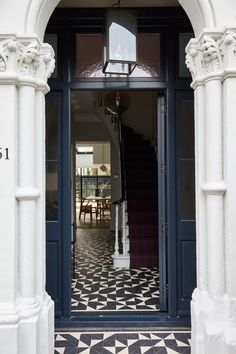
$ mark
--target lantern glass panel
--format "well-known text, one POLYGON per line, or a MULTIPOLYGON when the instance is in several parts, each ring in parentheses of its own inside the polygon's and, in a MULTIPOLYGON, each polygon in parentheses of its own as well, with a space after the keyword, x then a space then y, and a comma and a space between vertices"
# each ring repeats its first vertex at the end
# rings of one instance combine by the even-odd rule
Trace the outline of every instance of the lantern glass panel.
POLYGON ((109 9, 107 12, 107 19, 106 26, 107 26, 105 43, 104 54, 104 67, 103 71, 106 73, 122 74, 126 75, 130 75, 136 64, 137 56, 136 44, 137 28, 136 17, 134 13, 123 9, 118 8, 116 9, 109 9))

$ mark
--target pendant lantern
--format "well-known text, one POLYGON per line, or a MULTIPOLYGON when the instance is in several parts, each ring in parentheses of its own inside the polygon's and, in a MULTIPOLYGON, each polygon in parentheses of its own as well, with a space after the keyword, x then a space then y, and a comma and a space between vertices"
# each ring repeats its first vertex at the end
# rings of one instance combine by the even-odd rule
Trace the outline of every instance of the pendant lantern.
POLYGON ((112 74, 129 76, 135 68, 137 59, 136 39, 137 33, 137 21, 134 11, 128 10, 118 7, 114 8, 107 9, 106 20, 106 32, 104 48, 104 61, 103 72, 106 74, 112 74))

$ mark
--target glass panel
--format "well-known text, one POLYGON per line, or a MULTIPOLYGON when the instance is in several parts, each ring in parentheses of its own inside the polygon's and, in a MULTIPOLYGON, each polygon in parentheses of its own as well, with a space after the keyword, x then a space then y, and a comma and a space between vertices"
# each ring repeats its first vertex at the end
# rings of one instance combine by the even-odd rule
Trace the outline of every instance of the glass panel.
POLYGON ((47 102, 46 105, 46 160, 56 160, 58 156, 58 123, 57 119, 58 115, 58 104, 55 102, 47 102))
POLYGON ((194 105, 193 101, 181 101, 180 104, 180 158, 194 158, 194 105))
POLYGON ((105 77, 102 71, 103 61, 103 42, 102 35, 88 34, 77 34, 76 37, 76 78, 83 77, 105 77))
POLYGON ((160 34, 139 34, 137 41, 137 48, 138 54, 137 65, 134 71, 131 75, 131 77, 160 77, 160 34))
POLYGON ((55 53, 55 67, 54 71, 51 75, 51 78, 57 78, 58 76, 58 68, 57 63, 58 59, 57 40, 57 34, 45 34, 44 41, 46 43, 50 44, 52 47, 55 53))
POLYGON ((185 58, 186 54, 185 53, 185 49, 190 39, 194 37, 194 34, 192 33, 180 33, 179 36, 179 77, 191 77, 191 73, 190 72, 186 66, 185 62, 185 58))
MULTIPOLYGON (((101 34, 76 34, 76 78, 87 77, 105 77, 104 73, 102 72, 103 62, 103 39, 101 34)), ((137 41, 137 65, 130 77, 160 77, 160 34, 138 34, 137 41)))
POLYGON ((57 163, 47 163, 46 166, 46 220, 48 221, 57 220, 58 218, 58 167, 57 163))
POLYGON ((194 161, 181 161, 180 164, 180 197, 179 195, 180 201, 180 219, 183 220, 194 220, 195 218, 195 166, 194 161))
POLYGON ((98 182, 99 196, 100 196, 104 197, 111 196, 111 186, 110 177, 100 177, 98 178, 98 182))
POLYGON ((127 62, 136 62, 136 48, 137 26, 137 22, 135 13, 126 9, 119 8, 115 9, 110 8, 107 12, 107 22, 106 20, 107 33, 106 37, 107 41, 106 45, 108 46, 109 52, 109 59, 120 62, 120 60, 127 62))
POLYGON ((85 177, 81 177, 82 179, 82 197, 94 196, 96 195, 97 183, 97 178, 85 177))
POLYGON ((76 179, 76 187, 77 193, 80 198, 81 194, 83 198, 95 196, 99 196, 104 197, 111 196, 111 180, 110 176, 102 177, 101 176, 93 177, 77 176, 76 179), (82 189, 82 193, 81 192, 81 187, 82 189))

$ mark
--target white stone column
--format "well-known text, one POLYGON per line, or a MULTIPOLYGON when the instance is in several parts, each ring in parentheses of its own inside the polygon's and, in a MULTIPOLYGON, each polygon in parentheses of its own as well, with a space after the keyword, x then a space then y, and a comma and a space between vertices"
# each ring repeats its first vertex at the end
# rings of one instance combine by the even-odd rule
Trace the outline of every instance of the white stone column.
POLYGON ((191 40, 186 49, 187 53, 186 62, 192 74, 193 80, 192 86, 195 91, 195 144, 196 166, 196 212, 197 234, 197 287, 194 291, 191 304, 192 324, 192 354, 231 354, 236 353, 236 277, 234 276, 236 267, 236 244, 235 240, 236 230, 236 154, 236 122, 235 118, 236 110, 236 33, 234 29, 224 31, 204 32, 199 38, 191 40))
POLYGON ((48 90, 47 79, 54 67, 53 50, 49 45, 44 45, 36 38, 8 36, 0 36, 0 104, 1 108, 0 123, 0 173, 1 177, 0 192, 1 235, 0 242, 0 257, 1 261, 0 274, 1 289, 0 296, 0 352, 6 354, 53 354, 54 350, 54 307, 52 301, 45 291, 45 220, 44 216, 45 200, 45 180, 44 176, 45 164, 44 140, 45 136, 45 110, 44 95, 48 90))

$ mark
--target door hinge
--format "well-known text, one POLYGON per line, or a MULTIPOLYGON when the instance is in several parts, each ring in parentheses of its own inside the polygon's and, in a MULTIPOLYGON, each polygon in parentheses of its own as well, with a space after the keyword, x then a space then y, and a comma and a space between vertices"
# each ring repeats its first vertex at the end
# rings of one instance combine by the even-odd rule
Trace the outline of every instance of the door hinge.
POLYGON ((167 284, 163 286, 162 287, 162 294, 168 296, 168 284, 167 284))
POLYGON ((161 112, 162 114, 166 115, 167 111, 167 105, 164 103, 160 105, 162 106, 159 108, 161 108, 161 112))
POLYGON ((165 162, 166 163, 162 163, 161 166, 161 173, 165 175, 167 175, 168 170, 167 167, 167 163, 165 162))
POLYGON ((161 231, 163 235, 167 235, 168 233, 168 223, 162 223, 161 227, 161 231))

